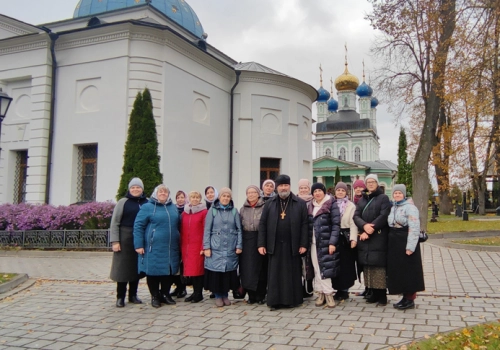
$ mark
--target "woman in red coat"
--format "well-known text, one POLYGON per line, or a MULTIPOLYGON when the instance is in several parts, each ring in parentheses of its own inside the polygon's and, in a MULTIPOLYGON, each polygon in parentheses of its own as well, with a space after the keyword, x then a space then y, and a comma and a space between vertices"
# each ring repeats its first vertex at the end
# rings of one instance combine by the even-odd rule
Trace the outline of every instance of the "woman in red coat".
POLYGON ((181 250, 184 267, 183 275, 186 277, 191 277, 194 293, 185 299, 186 302, 191 302, 196 303, 202 301, 203 297, 202 293, 204 281, 204 263, 203 240, 205 218, 207 214, 206 204, 201 203, 202 197, 201 193, 196 191, 189 192, 189 204, 185 204, 184 211, 181 216, 181 250))

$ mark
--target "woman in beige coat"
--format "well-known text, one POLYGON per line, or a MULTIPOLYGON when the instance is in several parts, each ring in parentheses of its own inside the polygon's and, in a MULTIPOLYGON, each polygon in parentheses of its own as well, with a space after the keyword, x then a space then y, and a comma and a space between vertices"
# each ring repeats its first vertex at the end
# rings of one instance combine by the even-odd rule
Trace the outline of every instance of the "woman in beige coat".
POLYGON ((356 207, 347 197, 347 185, 342 182, 338 182, 335 188, 335 198, 340 211, 341 219, 341 226, 339 241, 337 248, 340 256, 340 272, 332 281, 332 287, 337 290, 333 299, 341 301, 349 298, 349 290, 354 284, 357 278, 355 263, 356 259, 356 253, 355 249, 357 242, 358 228, 354 222, 353 217, 356 207))

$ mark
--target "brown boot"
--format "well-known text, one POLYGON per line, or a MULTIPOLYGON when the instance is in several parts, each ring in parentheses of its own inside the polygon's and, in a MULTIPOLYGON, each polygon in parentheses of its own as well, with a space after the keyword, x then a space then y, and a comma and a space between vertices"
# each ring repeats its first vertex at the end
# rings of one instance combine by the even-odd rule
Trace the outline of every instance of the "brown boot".
POLYGON ((315 306, 320 307, 324 305, 325 301, 325 294, 321 292, 319 292, 318 295, 318 297, 315 302, 315 306))
POLYGON ((326 294, 325 297, 328 308, 334 308, 336 306, 335 301, 333 295, 334 294, 326 294))

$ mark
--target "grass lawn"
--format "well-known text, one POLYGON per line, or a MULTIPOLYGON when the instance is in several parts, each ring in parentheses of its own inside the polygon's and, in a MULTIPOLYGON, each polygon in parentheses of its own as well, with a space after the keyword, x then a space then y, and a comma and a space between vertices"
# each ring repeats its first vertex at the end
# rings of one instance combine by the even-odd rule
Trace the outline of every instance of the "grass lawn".
POLYGON ((399 350, 435 350, 456 349, 471 350, 475 349, 484 350, 495 350, 500 349, 500 323, 488 323, 466 328, 461 330, 443 334, 437 334, 422 341, 411 343, 410 345, 397 348, 399 350))
POLYGON ((476 239, 464 240, 456 240, 452 241, 455 243, 466 244, 475 245, 496 246, 500 246, 500 237, 496 236, 494 237, 480 238, 476 239))
POLYGON ((9 273, 0 273, 0 284, 7 282, 14 278, 17 274, 9 273))
MULTIPOLYGON (((473 220, 476 219, 484 219, 491 218, 491 216, 481 216, 473 214, 469 214, 469 221, 463 221, 461 217, 456 217, 453 215, 439 215, 436 222, 428 222, 427 227, 427 232, 430 233, 457 232, 487 231, 500 231, 500 220, 473 220)), ((431 217, 429 214, 429 221, 431 217)))

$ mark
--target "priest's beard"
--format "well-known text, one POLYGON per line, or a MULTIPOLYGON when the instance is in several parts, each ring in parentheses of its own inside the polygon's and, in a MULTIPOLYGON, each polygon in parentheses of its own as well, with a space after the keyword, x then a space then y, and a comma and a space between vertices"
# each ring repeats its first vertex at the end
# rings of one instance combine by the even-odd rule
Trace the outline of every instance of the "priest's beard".
POLYGON ((282 199, 287 199, 291 192, 290 190, 286 191, 284 190, 279 192, 278 193, 279 197, 282 199))

